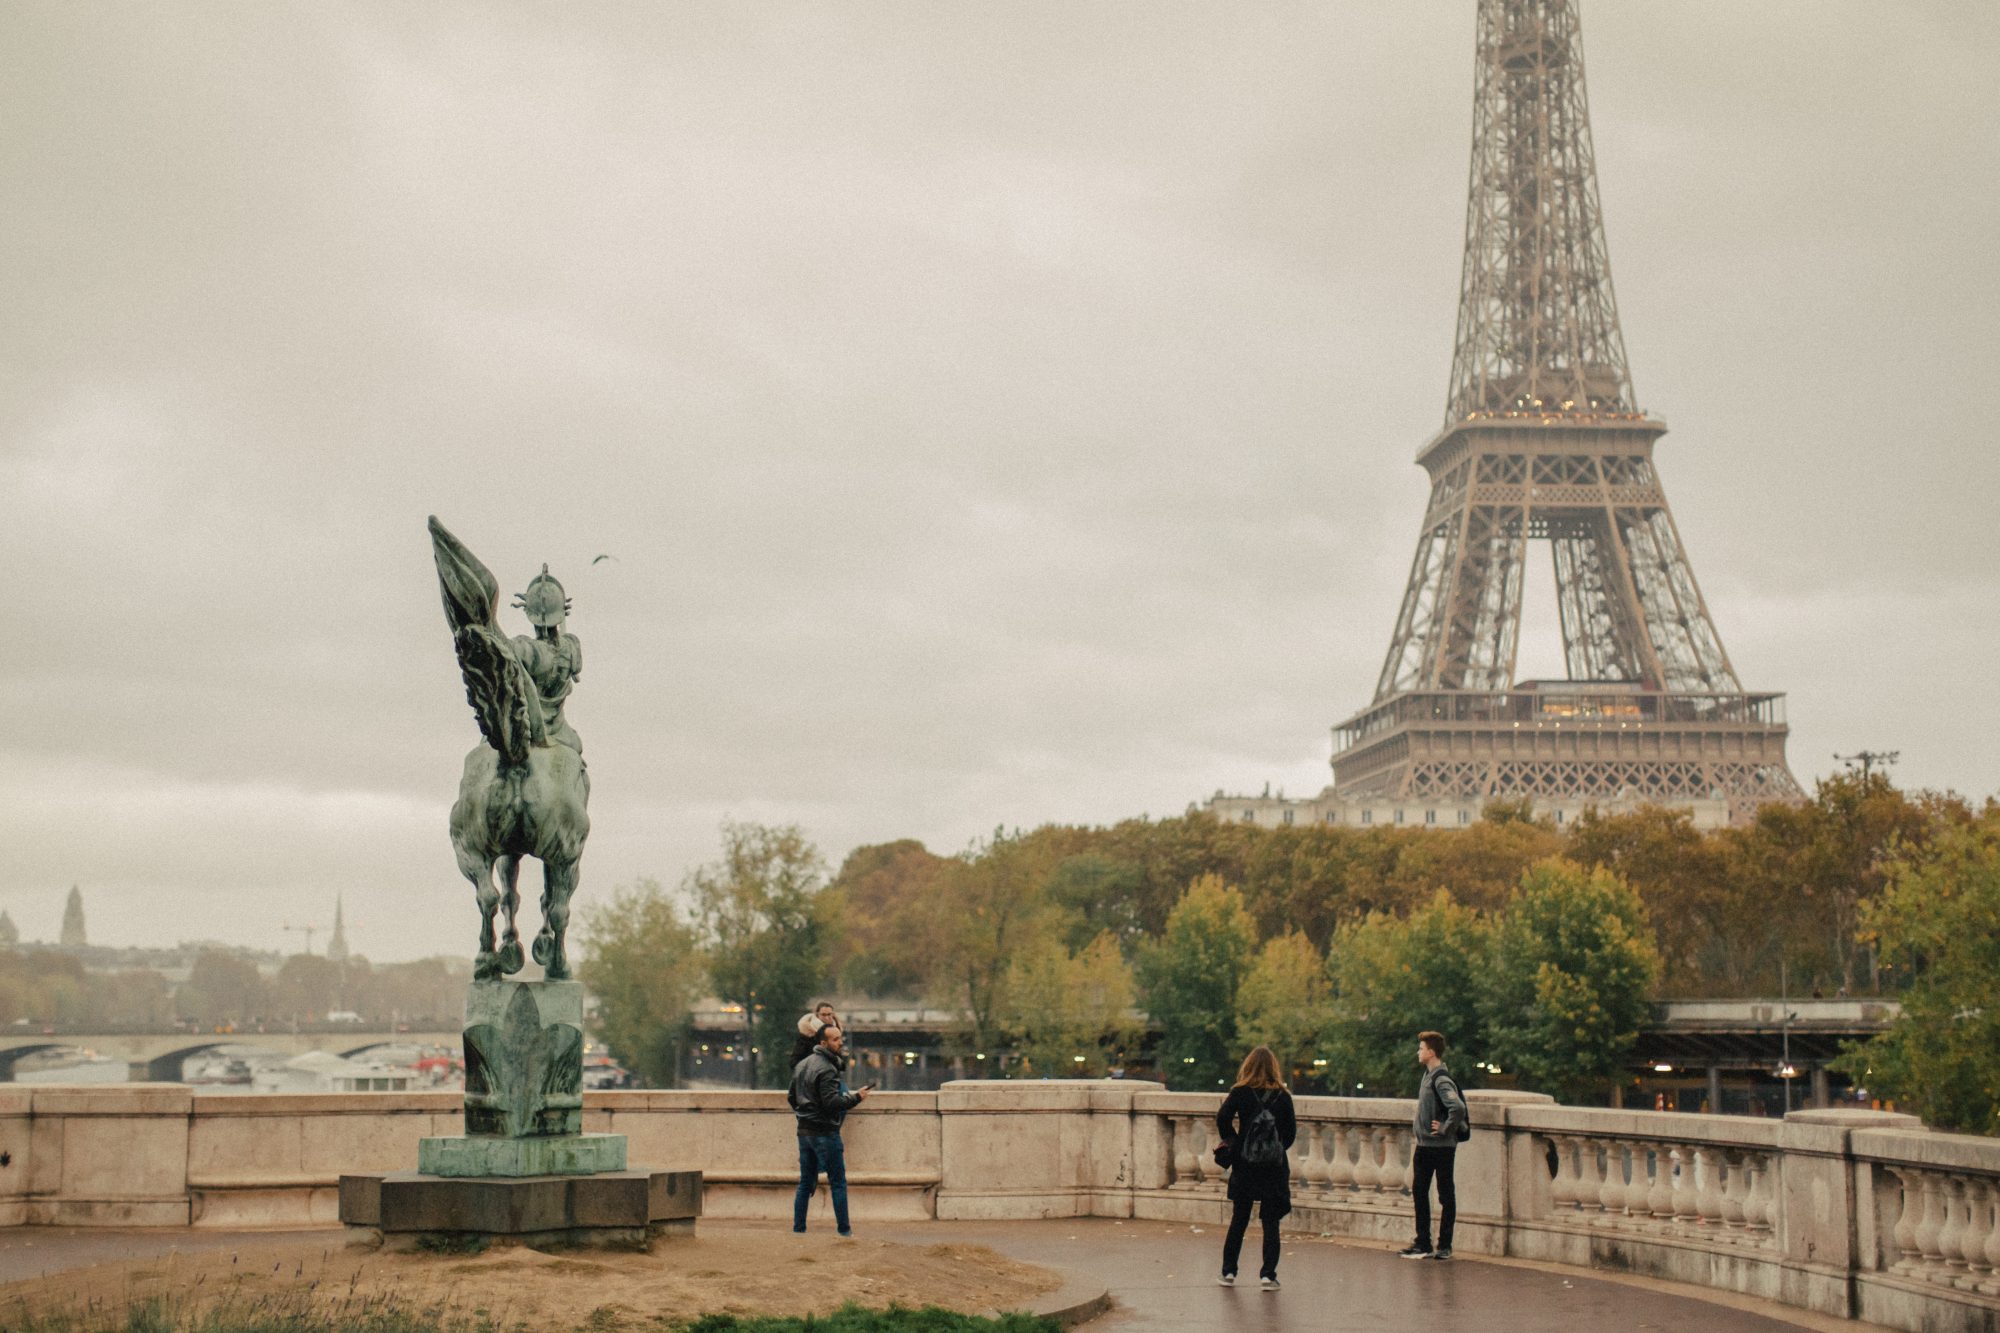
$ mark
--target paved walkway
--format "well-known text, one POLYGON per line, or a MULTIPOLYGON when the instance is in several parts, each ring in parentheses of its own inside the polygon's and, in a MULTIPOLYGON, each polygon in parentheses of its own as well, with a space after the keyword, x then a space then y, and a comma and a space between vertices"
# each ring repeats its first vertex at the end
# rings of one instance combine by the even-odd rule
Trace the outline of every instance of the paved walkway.
MULTIPOLYGON (((1238 1287, 1217 1287, 1222 1229, 1155 1222, 1080 1219, 1030 1222, 901 1224, 863 1227, 864 1238, 916 1244, 974 1243, 1065 1274, 1059 1303, 1074 1303, 1109 1289, 1117 1309, 1083 1326, 1092 1333, 1200 1330, 1261 1333, 1475 1329, 1482 1333, 1532 1333, 1609 1328, 1711 1333, 1796 1333, 1799 1329, 1861 1332, 1871 1327, 1738 1298, 1705 1299, 1668 1284, 1588 1277, 1571 1270, 1463 1256, 1448 1263, 1404 1261, 1383 1245, 1287 1236, 1279 1269, 1283 1290, 1265 1293, 1255 1283, 1258 1228, 1253 1221, 1238 1287)), ((134 1257, 230 1247, 293 1235, 338 1236, 340 1232, 215 1232, 185 1229, 112 1230, 84 1228, 21 1227, 0 1229, 0 1284, 134 1257)))
POLYGON ((911 1242, 942 1239, 985 1244, 1011 1257, 1060 1270, 1074 1279, 1070 1289, 1109 1287, 1117 1310, 1082 1326, 1090 1333, 1201 1330, 1231 1333, 1476 1330, 1480 1333, 1545 1333, 1549 1330, 1655 1329, 1686 1333, 1795 1333, 1801 1329, 1861 1332, 1873 1327, 1732 1297, 1726 1305, 1687 1294, 1688 1288, 1641 1280, 1613 1281, 1585 1276, 1573 1270, 1464 1256, 1445 1262, 1401 1260, 1388 1246, 1287 1236, 1279 1268, 1282 1290, 1266 1294, 1256 1284, 1259 1226, 1253 1220, 1236 1288, 1218 1287, 1223 1228, 1152 1222, 1082 1219, 1069 1221, 908 1225, 867 1229, 869 1237, 911 1242))

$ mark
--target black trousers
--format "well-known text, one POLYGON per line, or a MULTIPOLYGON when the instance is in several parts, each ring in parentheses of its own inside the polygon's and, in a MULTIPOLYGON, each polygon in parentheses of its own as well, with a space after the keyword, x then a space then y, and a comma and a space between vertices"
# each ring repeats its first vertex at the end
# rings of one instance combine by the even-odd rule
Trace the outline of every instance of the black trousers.
MULTIPOLYGON (((1225 1238, 1221 1271, 1232 1274, 1236 1272, 1243 1243, 1253 1208, 1258 1207, 1257 1201, 1249 1199, 1233 1200, 1233 1213, 1225 1238)), ((1277 1201, 1267 1200, 1261 1204, 1262 1226, 1262 1263, 1259 1276, 1275 1276, 1280 1254, 1281 1205, 1277 1201)))
POLYGON ((1415 1244, 1422 1249, 1432 1245, 1429 1195, 1434 1177, 1441 1212, 1437 1248, 1450 1249, 1452 1244, 1456 1207, 1454 1176, 1455 1146, 1419 1146, 1413 1151, 1413 1190, 1416 1229, 1415 1244))

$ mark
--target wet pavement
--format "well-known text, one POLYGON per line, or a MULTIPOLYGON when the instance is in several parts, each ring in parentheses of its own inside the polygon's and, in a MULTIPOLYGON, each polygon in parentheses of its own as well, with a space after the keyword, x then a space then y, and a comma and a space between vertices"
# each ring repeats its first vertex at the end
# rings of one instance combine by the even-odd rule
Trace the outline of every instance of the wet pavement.
POLYGON ((1288 1235, 1281 1254, 1278 1292, 1260 1291, 1256 1277, 1259 1228, 1253 1221, 1236 1287, 1217 1286, 1223 1230, 1180 1223, 1083 1219, 1070 1221, 909 1225, 868 1229, 870 1237, 911 1242, 942 1239, 985 1244, 1015 1259, 1050 1267, 1084 1279, 1078 1286, 1109 1287, 1116 1310, 1081 1326, 1088 1331, 1212 1330, 1230 1333, 1337 1333, 1344 1330, 1505 1333, 1541 1333, 1545 1330, 1655 1329, 1686 1333, 1795 1333, 1800 1329, 1864 1331, 1872 1327, 1757 1303, 1762 1311, 1733 1308, 1652 1283, 1604 1280, 1573 1271, 1462 1256, 1447 1262, 1402 1260, 1388 1246, 1288 1235))

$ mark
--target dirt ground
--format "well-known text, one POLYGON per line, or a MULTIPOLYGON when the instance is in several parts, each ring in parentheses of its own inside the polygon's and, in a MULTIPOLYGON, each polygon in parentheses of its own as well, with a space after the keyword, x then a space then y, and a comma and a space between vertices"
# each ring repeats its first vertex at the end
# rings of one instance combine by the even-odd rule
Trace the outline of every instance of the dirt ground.
POLYGON ((830 1232, 796 1235, 781 1226, 703 1221, 694 1237, 662 1239, 649 1254, 584 1250, 553 1255, 513 1246, 474 1254, 389 1253, 329 1238, 295 1238, 231 1250, 184 1252, 80 1269, 0 1286, 0 1327, 14 1324, 25 1313, 111 1314, 138 1300, 163 1299, 172 1310, 191 1311, 225 1303, 237 1309, 290 1310, 308 1304, 335 1316, 391 1307, 487 1318, 507 1329, 657 1330, 707 1313, 762 1314, 824 1313, 850 1301, 869 1306, 934 1304, 971 1312, 1016 1308, 1061 1284, 1054 1272, 1007 1259, 983 1246, 960 1244, 915 1245, 834 1237, 830 1232))

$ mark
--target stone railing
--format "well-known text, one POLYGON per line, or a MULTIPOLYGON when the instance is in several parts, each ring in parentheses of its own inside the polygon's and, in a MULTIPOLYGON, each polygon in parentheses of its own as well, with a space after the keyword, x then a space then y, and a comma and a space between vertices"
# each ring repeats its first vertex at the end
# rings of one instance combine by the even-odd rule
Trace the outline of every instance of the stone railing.
MULTIPOLYGON (((1564 1107, 1532 1094, 1472 1092, 1474 1135, 1458 1152, 1458 1250, 1657 1276, 1916 1331, 2000 1329, 2000 1140, 1926 1132, 1911 1116, 1859 1111, 1799 1111, 1783 1121, 1564 1107)), ((206 1097, 174 1084, 0 1088, 0 1225, 291 1227, 334 1224, 340 1173, 413 1169, 419 1137, 458 1132, 461 1100, 454 1093, 206 1097)), ((1227 1216, 1226 1178, 1213 1164, 1215 1095, 1170 1093, 1149 1082, 951 1082, 935 1093, 879 1093, 847 1122, 847 1156, 855 1214, 862 1219, 1002 1219, 1097 1215, 1217 1224, 1227 1216)), ((586 1093, 586 1129, 627 1134, 633 1163, 704 1172, 708 1216, 788 1217, 796 1167, 792 1118, 781 1093, 659 1091, 586 1093)), ((1296 1227, 1381 1242, 1410 1237, 1411 1101, 1301 1097, 1291 1161, 1296 1227)))

